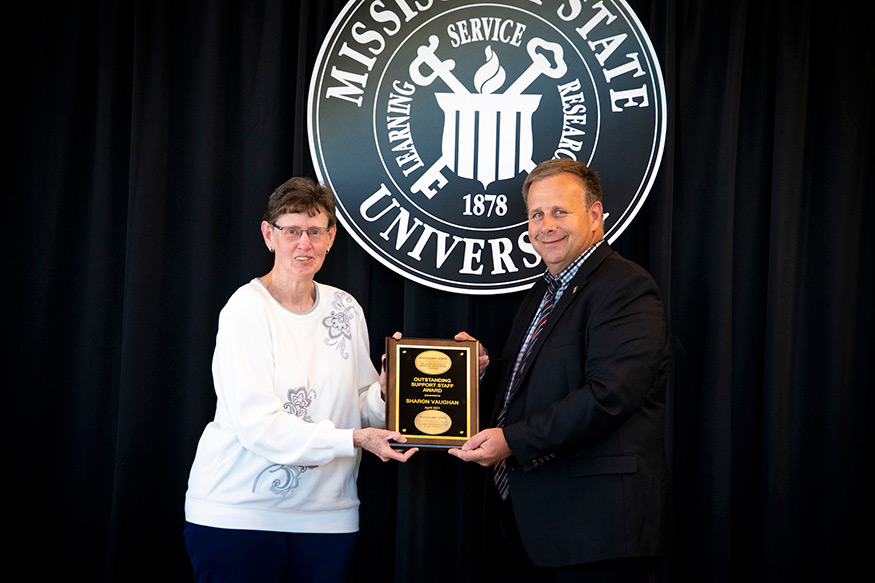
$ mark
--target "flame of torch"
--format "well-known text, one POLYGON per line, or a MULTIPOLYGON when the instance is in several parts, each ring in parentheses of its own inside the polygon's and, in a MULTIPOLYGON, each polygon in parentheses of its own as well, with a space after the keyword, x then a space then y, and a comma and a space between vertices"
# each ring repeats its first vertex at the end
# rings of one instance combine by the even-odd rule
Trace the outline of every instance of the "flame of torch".
POLYGON ((475 89, 482 94, 490 94, 497 90, 504 84, 506 76, 504 68, 500 65, 498 57, 491 48, 491 46, 487 46, 485 50, 486 59, 486 63, 479 68, 475 74, 474 79, 475 89))

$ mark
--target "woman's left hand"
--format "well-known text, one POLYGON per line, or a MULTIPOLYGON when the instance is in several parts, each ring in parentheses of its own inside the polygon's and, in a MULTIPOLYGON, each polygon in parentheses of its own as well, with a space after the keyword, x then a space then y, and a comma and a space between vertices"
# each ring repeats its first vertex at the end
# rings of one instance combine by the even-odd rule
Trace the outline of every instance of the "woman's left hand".
POLYGON ((412 455, 418 451, 418 448, 410 448, 402 453, 394 449, 390 446, 390 442, 401 443, 406 443, 407 439, 399 433, 382 429, 372 428, 353 430, 353 441, 355 447, 359 447, 376 455, 383 461, 395 460, 403 463, 407 461, 412 455))

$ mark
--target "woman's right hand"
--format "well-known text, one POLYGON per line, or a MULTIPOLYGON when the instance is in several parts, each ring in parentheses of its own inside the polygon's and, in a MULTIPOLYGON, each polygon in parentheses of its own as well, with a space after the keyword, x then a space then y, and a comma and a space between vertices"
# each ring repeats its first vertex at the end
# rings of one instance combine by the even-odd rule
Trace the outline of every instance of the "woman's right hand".
POLYGON ((401 443, 406 443, 407 439, 399 433, 383 429, 371 428, 353 430, 353 441, 355 446, 371 452, 385 462, 391 460, 395 460, 403 463, 407 461, 412 455, 418 451, 418 448, 410 448, 403 452, 397 451, 390 446, 390 442, 401 443))

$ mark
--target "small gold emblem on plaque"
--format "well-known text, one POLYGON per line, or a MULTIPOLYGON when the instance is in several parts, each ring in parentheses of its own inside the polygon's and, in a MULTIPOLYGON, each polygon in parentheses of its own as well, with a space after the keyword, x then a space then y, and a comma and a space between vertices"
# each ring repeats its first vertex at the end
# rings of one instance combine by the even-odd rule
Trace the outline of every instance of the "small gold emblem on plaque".
POLYGON ((414 363, 416 368, 421 372, 432 375, 440 375, 451 369, 452 361, 445 353, 435 350, 427 350, 416 356, 414 363))

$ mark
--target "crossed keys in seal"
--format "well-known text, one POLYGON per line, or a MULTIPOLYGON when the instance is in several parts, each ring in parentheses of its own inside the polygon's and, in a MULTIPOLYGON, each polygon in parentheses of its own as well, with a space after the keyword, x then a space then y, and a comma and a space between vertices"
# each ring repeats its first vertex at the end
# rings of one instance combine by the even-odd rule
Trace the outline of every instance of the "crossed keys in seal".
POLYGON ((453 59, 442 60, 435 54, 440 41, 435 34, 428 38, 428 44, 417 47, 417 57, 410 63, 408 71, 413 82, 422 87, 430 86, 438 77, 453 93, 435 93, 436 100, 444 113, 441 155, 413 184, 412 190, 423 194, 430 199, 449 182, 442 172, 447 168, 461 177, 480 181, 485 188, 494 181, 512 178, 521 170, 530 171, 535 165, 533 159, 532 116, 540 104, 541 95, 522 95, 524 91, 543 74, 556 80, 567 72, 562 46, 536 37, 525 45, 532 62, 502 94, 470 92, 453 73, 456 63, 453 59))

